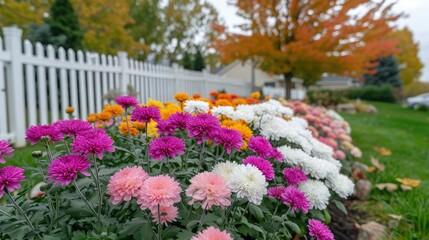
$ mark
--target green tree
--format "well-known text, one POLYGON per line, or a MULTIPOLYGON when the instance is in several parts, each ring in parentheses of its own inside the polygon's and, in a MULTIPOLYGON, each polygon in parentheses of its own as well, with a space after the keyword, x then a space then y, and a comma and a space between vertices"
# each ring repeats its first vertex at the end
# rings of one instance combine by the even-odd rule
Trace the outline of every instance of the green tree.
POLYGON ((195 69, 194 68, 194 65, 193 60, 191 56, 192 55, 188 53, 190 52, 185 51, 187 52, 184 52, 183 57, 181 61, 182 66, 186 69, 191 70, 195 69))
POLYGON ((202 54, 199 48, 197 48, 195 55, 194 53, 193 70, 198 71, 203 71, 201 70, 205 69, 205 62, 202 54))
POLYGON ((371 72, 375 72, 375 74, 364 74, 364 81, 365 85, 375 85, 379 86, 386 85, 390 85, 393 87, 402 87, 400 76, 399 77, 400 70, 399 66, 395 58, 391 54, 391 56, 380 58, 374 61, 374 67, 368 70, 371 72))

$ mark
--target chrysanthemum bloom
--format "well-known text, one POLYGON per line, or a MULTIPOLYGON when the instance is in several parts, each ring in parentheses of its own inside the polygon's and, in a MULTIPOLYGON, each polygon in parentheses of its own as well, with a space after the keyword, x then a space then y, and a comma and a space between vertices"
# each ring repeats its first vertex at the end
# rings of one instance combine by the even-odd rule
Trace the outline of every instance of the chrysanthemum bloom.
POLYGON ((132 167, 127 167, 118 171, 111 177, 109 182, 107 186, 107 194, 110 195, 109 201, 113 204, 116 205, 124 201, 130 201, 132 197, 136 197, 140 194, 140 190, 143 183, 149 176, 140 166, 136 166, 132 167))
POLYGON ((327 226, 318 220, 312 219, 311 218, 308 222, 309 234, 312 237, 316 238, 316 240, 332 240, 334 239, 334 235, 333 234, 327 226))
POLYGON ((62 132, 61 133, 70 137, 76 137, 79 133, 92 129, 91 124, 88 122, 80 120, 75 120, 71 119, 73 120, 61 120, 54 123, 54 125, 58 131, 62 132))
POLYGON ((48 167, 48 174, 49 180, 54 180, 54 183, 61 183, 62 186, 68 185, 72 181, 77 178, 78 173, 82 173, 85 177, 91 175, 87 171, 90 166, 90 162, 85 156, 79 155, 67 155, 58 158, 53 161, 48 167))
POLYGON ((215 97, 219 94, 217 91, 211 91, 210 94, 210 96, 215 97))
POLYGON ((264 158, 267 157, 269 157, 273 148, 270 142, 266 138, 259 136, 254 136, 250 138, 248 148, 259 155, 260 156, 264 158))
POLYGON ((176 93, 174 97, 176 101, 181 102, 188 100, 189 98, 188 94, 187 94, 183 92, 180 92, 176 93))
POLYGON ((75 108, 70 106, 71 107, 67 107, 65 110, 66 113, 71 114, 75 111, 75 108))
POLYGON ((336 150, 333 155, 333 158, 340 160, 344 160, 346 158, 346 154, 341 150, 336 150))
POLYGON ((362 157, 362 153, 360 149, 356 147, 354 147, 350 150, 350 154, 355 157, 357 158, 361 158, 362 157))
POLYGON ((298 209, 304 213, 307 213, 310 207, 310 204, 304 193, 298 190, 297 188, 290 186, 285 189, 281 196, 282 201, 286 204, 291 206, 291 211, 293 212, 297 209, 298 209))
POLYGON ((268 158, 271 158, 276 160, 280 162, 283 162, 284 158, 283 154, 277 149, 276 148, 272 148, 272 150, 269 155, 268 158))
POLYGON ((196 100, 188 100, 185 102, 184 111, 185 111, 191 114, 207 113, 209 109, 209 103, 204 101, 196 100))
POLYGON ((237 99, 233 99, 233 101, 232 101, 235 106, 246 104, 247 104, 247 103, 246 99, 242 98, 235 98, 237 99))
POLYGON ((166 119, 170 117, 170 116, 174 114, 182 111, 180 107, 180 106, 172 103, 168 105, 167 104, 165 108, 161 109, 161 115, 162 119, 166 119))
POLYGON ((223 162, 222 162, 215 165, 212 171, 214 173, 221 176, 227 183, 229 182, 234 169, 238 166, 240 165, 235 162, 227 161, 223 162))
POLYGON ((238 130, 225 128, 221 128, 214 134, 213 139, 218 145, 223 145, 224 148, 228 154, 230 154, 232 149, 237 149, 235 150, 239 151, 243 143, 242 136, 238 130))
POLYGON ((207 172, 202 172, 190 179, 191 184, 186 190, 186 194, 188 197, 192 197, 188 204, 191 205, 198 201, 202 201, 202 209, 211 209, 213 205, 218 206, 222 208, 225 206, 230 206, 231 204, 229 199, 231 196, 231 191, 228 186, 225 180, 220 176, 215 173, 207 172))
POLYGON ((233 121, 233 123, 227 127, 233 129, 234 129, 240 132, 242 136, 243 140, 243 144, 242 149, 247 149, 248 145, 248 143, 253 134, 253 131, 245 124, 241 124, 243 123, 233 121))
POLYGON ((0 163, 5 163, 5 161, 4 157, 11 157, 13 156, 12 152, 14 151, 12 147, 10 146, 9 142, 5 140, 1 140, 0 143, 0 163))
POLYGON ((215 103, 216 106, 233 106, 233 104, 230 100, 224 99, 218 99, 215 103))
POLYGON ((10 192, 21 188, 20 182, 25 180, 24 173, 24 169, 18 167, 10 166, 5 166, 7 167, 0 168, 0 198, 2 198, 4 193, 5 189, 10 192))
POLYGON ((194 116, 189 119, 187 124, 188 136, 191 137, 195 138, 199 141, 197 142, 200 143, 211 138, 211 137, 220 127, 219 120, 214 116, 210 114, 201 114, 194 116))
POLYGON ((128 126, 126 122, 122 122, 119 126, 118 129, 120 130, 120 134, 127 135, 128 135, 128 133, 133 136, 137 136, 139 134, 139 130, 136 128, 134 126, 131 122, 128 122, 128 126))
POLYGON ((195 94, 194 95, 193 93, 192 98, 197 99, 201 98, 201 95, 197 93, 195 94))
POLYGON ((127 109, 129 107, 136 107, 138 104, 139 103, 137 99, 133 96, 117 96, 115 100, 117 104, 121 105, 123 107, 121 108, 127 109))
POLYGON ((55 126, 49 125, 38 125, 36 126, 31 126, 26 132, 26 136, 25 140, 33 145, 37 143, 43 138, 45 137, 49 139, 51 143, 59 141, 63 139, 63 135, 59 132, 55 126))
POLYGON ((233 240, 233 239, 229 233, 225 231, 222 231, 218 229, 211 226, 206 229, 200 232, 195 236, 190 239, 193 240, 233 240))
POLYGON ((132 113, 131 118, 132 121, 138 121, 144 123, 148 123, 152 120, 156 122, 158 122, 161 118, 160 111, 157 107, 149 106, 144 106, 142 107, 136 107, 132 113))
POLYGON ((157 109, 162 109, 164 106, 162 102, 149 98, 147 103, 146 106, 151 106, 159 108, 157 109))
POLYGON ((285 192, 286 188, 285 186, 274 186, 276 187, 272 187, 268 188, 268 196, 272 198, 279 199, 277 200, 282 200, 282 194, 285 192))
POLYGON ((283 171, 284 178, 289 185, 297 185, 307 180, 308 179, 304 172, 301 169, 297 168, 285 168, 283 171))
POLYGON ((117 117, 123 114, 124 110, 119 104, 115 104, 111 105, 108 104, 104 106, 103 112, 107 112, 111 114, 112 116, 117 117))
POLYGON ((235 168, 228 183, 232 191, 236 193, 238 198, 247 198, 249 202, 259 206, 262 202, 263 196, 267 194, 267 184, 265 177, 259 169, 254 166, 249 164, 250 165, 240 165, 235 168))
POLYGON ((176 137, 170 136, 163 136, 165 137, 160 137, 152 141, 150 145, 149 146, 149 153, 152 158, 157 160, 161 160, 164 158, 173 158, 177 156, 175 155, 180 155, 184 154, 185 145, 182 139, 176 137))
POLYGON ((153 219, 153 223, 154 222, 167 225, 169 222, 173 222, 176 221, 178 214, 178 208, 174 206, 160 206, 160 214, 158 214, 158 207, 155 208, 150 210, 152 214, 153 219), (159 219, 160 217, 160 221, 159 219))
POLYGON ((312 209, 325 210, 329 202, 330 194, 329 190, 322 181, 312 180, 309 179, 298 186, 298 189, 303 192, 309 201, 312 209))
POLYGON ((187 123, 192 116, 190 114, 186 113, 178 112, 179 113, 175 113, 171 115, 170 115, 168 119, 175 128, 180 129, 186 129, 187 123))
POLYGON ((229 118, 233 117, 234 113, 234 108, 230 106, 216 106, 218 107, 213 107, 210 112, 217 117, 220 117, 225 116, 229 118))
POLYGON ((71 145, 73 152, 81 153, 85 155, 92 154, 96 154, 100 160, 103 158, 103 152, 105 151, 110 152, 114 152, 115 150, 113 146, 114 141, 107 135, 104 129, 92 129, 94 130, 89 130, 81 133, 77 136, 71 145))
POLYGON ((107 121, 111 120, 111 116, 113 116, 108 112, 103 112, 105 111, 98 113, 97 115, 97 119, 101 121, 107 121))
POLYGON ((91 123, 93 123, 97 121, 98 120, 97 118, 97 114, 91 113, 93 114, 89 114, 86 120, 91 123))
POLYGON ((147 133, 149 137, 157 137, 159 136, 157 126, 157 122, 156 122, 152 120, 153 121, 150 121, 147 125, 147 133))
POLYGON ((346 198, 352 194, 353 194, 354 190, 354 184, 352 180, 351 180, 346 176, 342 174, 338 174, 333 176, 329 176, 325 184, 335 192, 342 198, 346 198))
POLYGON ((260 99, 261 95, 261 93, 259 92, 254 92, 250 94, 250 96, 251 98, 256 100, 260 99))
POLYGON ((265 158, 254 156, 248 156, 243 160, 243 164, 245 165, 249 164, 254 166, 258 168, 262 173, 267 181, 271 181, 274 177, 275 173, 274 174, 274 169, 272 165, 269 161, 264 159, 265 158))
POLYGON ((162 120, 158 122, 157 126, 158 132, 159 134, 168 135, 173 135, 176 129, 176 127, 171 122, 168 118, 167 120, 162 120))
POLYGON ((169 176, 164 176, 160 175, 160 176, 149 177, 144 181, 139 194, 137 198, 137 202, 141 207, 142 210, 149 209, 147 208, 153 209, 157 208, 159 204, 159 206, 171 206, 175 203, 180 202, 180 193, 182 189, 177 181, 173 178, 169 176))

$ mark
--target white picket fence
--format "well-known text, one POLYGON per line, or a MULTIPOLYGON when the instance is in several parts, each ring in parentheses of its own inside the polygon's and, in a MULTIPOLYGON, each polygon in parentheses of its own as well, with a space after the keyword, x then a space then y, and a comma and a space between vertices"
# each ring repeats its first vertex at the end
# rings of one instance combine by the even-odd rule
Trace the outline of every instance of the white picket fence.
POLYGON ((221 77, 204 72, 191 71, 180 68, 176 65, 172 67, 150 64, 128 58, 126 52, 120 52, 115 56, 108 56, 96 53, 68 50, 61 48, 55 50, 51 45, 45 46, 39 43, 33 44, 27 40, 22 41, 22 30, 15 27, 4 27, 3 32, 4 39, 0 38, 0 139, 7 139, 11 141, 17 146, 25 146, 25 130, 31 125, 52 123, 61 118, 66 118, 65 107, 72 106, 77 109, 75 116, 84 120, 89 113, 101 111, 106 101, 103 96, 111 90, 118 90, 123 93, 127 93, 127 86, 130 85, 137 91, 139 100, 143 103, 149 98, 165 101, 171 101, 176 92, 199 93, 207 97, 210 91, 222 89, 241 95, 248 95, 251 90, 251 86, 243 81, 221 77))

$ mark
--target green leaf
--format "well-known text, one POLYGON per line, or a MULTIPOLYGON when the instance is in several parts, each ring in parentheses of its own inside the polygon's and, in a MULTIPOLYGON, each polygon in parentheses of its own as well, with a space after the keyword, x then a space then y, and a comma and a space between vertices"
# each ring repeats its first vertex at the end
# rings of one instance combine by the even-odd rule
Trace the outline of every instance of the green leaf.
POLYGON ((195 234, 193 232, 186 230, 182 230, 182 231, 178 233, 177 238, 179 240, 188 240, 192 238, 195 234))
POLYGON ((337 200, 334 200, 334 202, 337 208, 343 212, 343 213, 347 215, 348 214, 347 210, 343 204, 343 203, 337 200))
POLYGON ((262 211, 258 206, 251 204, 249 206, 250 213, 255 216, 258 220, 262 220, 264 217, 264 215, 262 211))
POLYGON ((186 227, 188 230, 192 230, 193 227, 199 224, 200 221, 198 220, 193 220, 189 222, 186 226, 186 227))
MULTIPOLYGON (((120 230, 118 234, 123 237, 132 235, 136 232, 140 230, 143 226, 143 225, 147 223, 147 222, 145 219, 137 217, 138 218, 134 218, 130 221, 124 224, 123 228, 120 230)), ((147 234, 149 234, 148 232, 147 234)))
POLYGON ((301 232, 301 230, 298 225, 291 221, 285 221, 284 224, 286 225, 294 231, 295 233, 300 234, 301 232))

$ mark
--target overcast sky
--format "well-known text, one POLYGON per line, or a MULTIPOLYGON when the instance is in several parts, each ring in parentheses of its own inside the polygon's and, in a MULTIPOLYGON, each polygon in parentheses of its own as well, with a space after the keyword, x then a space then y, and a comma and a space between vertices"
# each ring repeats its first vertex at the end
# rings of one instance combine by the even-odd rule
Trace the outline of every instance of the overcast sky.
MULTIPOLYGON (((409 17, 399 21, 399 26, 407 26, 413 31, 414 35, 414 39, 419 42, 420 46, 420 58, 424 65, 422 80, 429 81, 429 0, 397 0, 398 4, 395 7, 397 11, 403 11, 409 15, 409 17)), ((230 29, 233 30, 233 27, 241 22, 241 20, 236 14, 236 8, 227 4, 227 0, 206 0, 212 3, 218 10, 221 16, 224 20, 230 29)))

